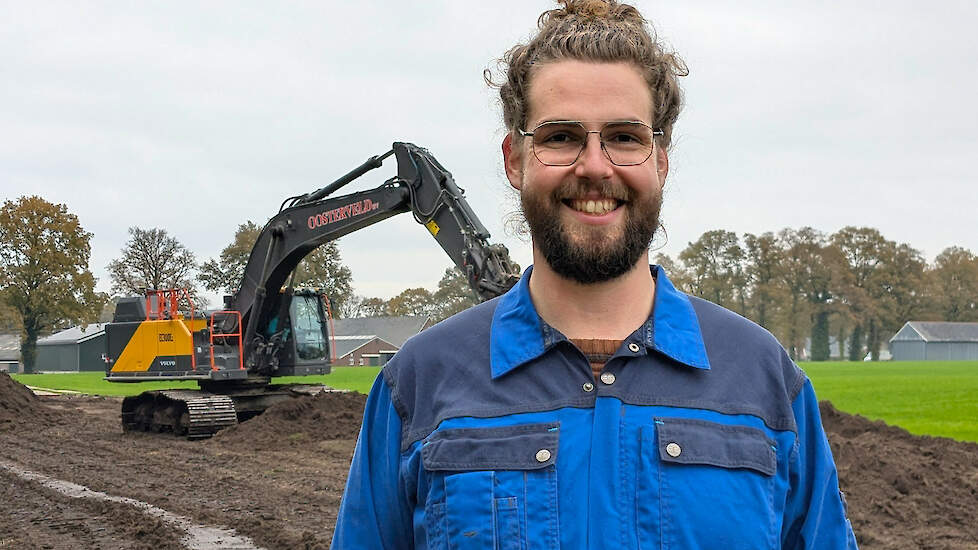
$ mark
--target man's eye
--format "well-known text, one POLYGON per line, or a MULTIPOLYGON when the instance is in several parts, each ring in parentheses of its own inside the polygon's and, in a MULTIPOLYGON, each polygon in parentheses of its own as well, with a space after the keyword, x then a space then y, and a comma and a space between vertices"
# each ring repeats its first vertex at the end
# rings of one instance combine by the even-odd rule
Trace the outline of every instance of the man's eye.
POLYGON ((581 141, 580 137, 573 133, 565 131, 554 131, 556 132, 549 133, 543 136, 541 142, 550 145, 558 145, 577 144, 581 141))
POLYGON ((622 132, 609 135, 605 139, 606 143, 627 144, 637 144, 642 143, 642 139, 640 137, 633 134, 622 132))

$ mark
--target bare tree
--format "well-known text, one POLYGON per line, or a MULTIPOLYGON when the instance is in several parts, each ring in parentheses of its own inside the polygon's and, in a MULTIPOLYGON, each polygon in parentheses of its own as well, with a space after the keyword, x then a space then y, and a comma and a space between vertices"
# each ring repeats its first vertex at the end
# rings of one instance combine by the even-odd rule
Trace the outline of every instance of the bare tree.
POLYGON ((147 230, 132 226, 129 230, 130 237, 122 251, 122 256, 110 262, 107 267, 113 284, 112 291, 123 294, 142 294, 145 289, 186 289, 199 309, 205 305, 197 290, 193 277, 196 267, 195 255, 164 229, 155 228, 147 230))

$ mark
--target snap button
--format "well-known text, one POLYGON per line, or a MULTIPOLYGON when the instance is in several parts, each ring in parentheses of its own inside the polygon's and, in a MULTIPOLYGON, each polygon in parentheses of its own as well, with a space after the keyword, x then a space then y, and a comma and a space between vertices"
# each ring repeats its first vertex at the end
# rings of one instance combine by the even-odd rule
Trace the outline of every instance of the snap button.
POLYGON ((638 352, 640 348, 639 345, 633 342, 628 345, 628 348, 631 352, 636 353, 638 352))
POLYGON ((616 378, 614 374, 610 372, 605 372, 600 375, 600 379, 604 384, 609 385, 613 384, 616 378))
POLYGON ((594 386, 591 382, 587 382, 583 384, 583 390, 586 392, 591 392, 594 390, 594 386))
POLYGON ((679 457, 682 451, 681 446, 674 442, 669 442, 666 446, 665 450, 668 455, 674 458, 679 457))
POLYGON ((542 449, 536 452, 535 458, 538 462, 543 463, 548 461, 552 457, 551 452, 547 449, 542 449))

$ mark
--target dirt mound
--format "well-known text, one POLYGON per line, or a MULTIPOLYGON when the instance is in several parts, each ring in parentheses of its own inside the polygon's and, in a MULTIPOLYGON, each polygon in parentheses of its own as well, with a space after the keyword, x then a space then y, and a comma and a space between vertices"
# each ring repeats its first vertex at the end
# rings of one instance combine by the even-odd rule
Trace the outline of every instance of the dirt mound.
POLYGON ((57 412, 44 405, 41 401, 30 389, 14 380, 5 372, 0 372, 0 431, 10 428, 12 425, 27 422, 50 422, 58 416, 57 412))
POLYGON ((838 466, 841 486, 847 497, 850 517, 861 548, 898 549, 943 549, 978 548, 978 522, 973 521, 978 500, 978 444, 957 441, 945 438, 913 435, 903 429, 838 411, 826 400, 820 406, 823 423, 838 466))
POLYGON ((325 392, 312 396, 303 396, 272 406, 259 416, 220 432, 211 440, 213 444, 228 448, 277 449, 287 446, 305 446, 318 441, 356 438, 359 432, 366 396, 355 392, 325 392))

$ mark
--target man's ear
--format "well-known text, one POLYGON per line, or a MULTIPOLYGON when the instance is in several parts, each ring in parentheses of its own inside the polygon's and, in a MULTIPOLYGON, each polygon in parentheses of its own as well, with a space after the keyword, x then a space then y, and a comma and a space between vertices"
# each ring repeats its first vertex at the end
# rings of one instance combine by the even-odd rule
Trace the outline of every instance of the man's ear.
POLYGON ((502 142, 502 150, 507 178, 515 189, 521 190, 522 184, 522 156, 520 147, 513 147, 513 136, 511 132, 506 135, 502 142))
POLYGON ((664 147, 657 147, 656 152, 657 173, 660 186, 664 186, 669 169, 668 155, 664 147))

